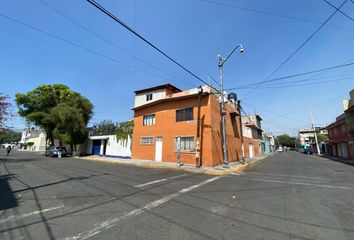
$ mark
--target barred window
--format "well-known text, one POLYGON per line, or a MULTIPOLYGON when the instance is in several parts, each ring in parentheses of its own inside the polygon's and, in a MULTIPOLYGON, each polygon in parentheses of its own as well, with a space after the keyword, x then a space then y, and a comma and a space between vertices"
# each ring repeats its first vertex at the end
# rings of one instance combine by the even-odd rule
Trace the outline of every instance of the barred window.
POLYGON ((154 144, 154 137, 141 137, 140 142, 141 145, 147 145, 154 144))
MULTIPOLYGON (((194 136, 188 136, 184 137, 179 137, 180 139, 180 151, 194 151, 194 136)), ((177 152, 178 148, 178 137, 175 137, 175 149, 177 152)))
POLYGON ((155 123, 155 114, 149 114, 151 115, 147 115, 143 116, 143 123, 144 127, 146 125, 154 125, 155 123))
POLYGON ((193 108, 188 108, 184 109, 176 110, 176 122, 181 121, 188 121, 193 120, 194 116, 193 118, 193 108))

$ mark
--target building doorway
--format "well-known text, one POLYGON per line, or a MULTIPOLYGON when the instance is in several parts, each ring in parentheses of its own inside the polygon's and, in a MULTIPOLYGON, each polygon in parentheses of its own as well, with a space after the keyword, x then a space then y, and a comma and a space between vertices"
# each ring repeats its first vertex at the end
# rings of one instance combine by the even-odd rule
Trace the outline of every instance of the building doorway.
POLYGON ((160 162, 162 161, 162 137, 156 137, 155 148, 155 161, 160 162))
POLYGON ((250 143, 249 146, 249 157, 252 158, 254 157, 253 144, 250 143))
POLYGON ((93 140, 92 151, 92 155, 100 155, 101 149, 101 140, 93 140))

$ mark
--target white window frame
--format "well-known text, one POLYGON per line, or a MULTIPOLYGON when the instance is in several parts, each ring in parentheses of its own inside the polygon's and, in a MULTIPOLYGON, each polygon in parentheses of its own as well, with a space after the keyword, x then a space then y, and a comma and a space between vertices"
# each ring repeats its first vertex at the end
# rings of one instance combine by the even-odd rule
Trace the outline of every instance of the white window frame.
MULTIPOLYGON (((177 138, 180 137, 181 147, 180 152, 195 152, 195 136, 191 135, 187 135, 189 136, 175 136, 174 139, 174 150, 177 151, 177 147, 176 142, 177 144, 177 138), (184 138, 193 138, 192 145, 193 143, 192 148, 190 148, 186 149, 184 145, 182 143, 182 139, 184 138)), ((189 146, 190 144, 192 142, 189 142, 189 146)))
POLYGON ((154 143, 154 137, 152 136, 143 136, 141 137, 140 138, 140 145, 153 145, 154 143), (148 142, 143 142, 143 139, 148 139, 153 140, 148 142))
POLYGON ((155 125, 155 116, 156 118, 155 114, 146 114, 148 115, 144 115, 143 118, 143 126, 146 126, 155 125))

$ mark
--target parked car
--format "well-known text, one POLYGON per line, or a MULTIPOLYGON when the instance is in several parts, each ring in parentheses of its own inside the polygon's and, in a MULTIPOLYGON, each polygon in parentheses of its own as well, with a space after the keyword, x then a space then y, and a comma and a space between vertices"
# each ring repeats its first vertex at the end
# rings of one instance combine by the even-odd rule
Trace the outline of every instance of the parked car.
POLYGON ((306 154, 313 154, 313 152, 311 148, 301 148, 300 151, 301 153, 306 154))
POLYGON ((278 147, 277 152, 283 152, 284 151, 282 147, 278 147))
MULTIPOLYGON (((54 157, 58 157, 58 150, 53 146, 49 148, 47 152, 49 156, 54 157)), ((62 157, 66 157, 67 155, 67 151, 65 147, 62 147, 62 157)))

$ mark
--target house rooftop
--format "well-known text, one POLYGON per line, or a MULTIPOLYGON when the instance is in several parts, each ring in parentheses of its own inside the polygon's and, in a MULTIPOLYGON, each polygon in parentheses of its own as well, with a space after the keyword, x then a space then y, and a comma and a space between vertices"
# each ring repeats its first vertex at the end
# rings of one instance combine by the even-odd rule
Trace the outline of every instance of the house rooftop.
MULTIPOLYGON (((164 97, 154 101, 152 101, 148 103, 134 107, 132 110, 135 110, 151 106, 162 102, 171 101, 189 98, 198 96, 199 92, 199 88, 195 88, 183 91, 182 91, 177 88, 176 89, 180 91, 175 93, 174 93, 164 96, 164 97)), ((203 91, 203 95, 209 94, 213 92, 213 91, 209 86, 205 85, 203 87, 202 85, 203 91)), ((146 91, 141 92, 142 93, 146 91)), ((154 89, 156 88, 151 88, 154 89)))
POLYGON ((142 93, 154 91, 162 89, 170 89, 176 92, 182 92, 182 90, 170 84, 162 84, 164 85, 160 85, 152 87, 139 90, 137 90, 136 89, 135 94, 140 94, 142 93))

